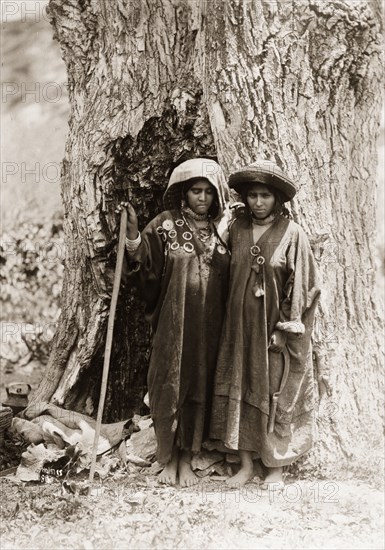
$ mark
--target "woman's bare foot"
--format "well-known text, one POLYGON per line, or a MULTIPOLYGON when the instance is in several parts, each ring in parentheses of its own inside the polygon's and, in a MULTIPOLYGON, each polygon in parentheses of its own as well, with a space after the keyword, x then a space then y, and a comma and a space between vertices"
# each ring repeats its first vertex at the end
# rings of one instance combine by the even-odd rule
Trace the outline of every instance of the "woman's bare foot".
POLYGON ((244 485, 254 477, 254 464, 253 464, 251 452, 247 451, 238 451, 241 459, 241 467, 237 474, 225 481, 227 486, 233 488, 239 487, 244 485))
POLYGON ((278 467, 272 468, 268 467, 268 473, 262 485, 262 489, 268 489, 269 487, 279 489, 284 487, 283 476, 283 467, 278 467))
POLYGON ((175 485, 177 477, 178 469, 178 449, 174 448, 171 460, 168 462, 162 471, 158 476, 158 482, 169 485, 175 485))
POLYGON ((191 453, 187 451, 182 451, 180 456, 178 468, 179 480, 179 485, 182 487, 190 487, 198 483, 199 479, 197 477, 193 472, 191 468, 191 453))

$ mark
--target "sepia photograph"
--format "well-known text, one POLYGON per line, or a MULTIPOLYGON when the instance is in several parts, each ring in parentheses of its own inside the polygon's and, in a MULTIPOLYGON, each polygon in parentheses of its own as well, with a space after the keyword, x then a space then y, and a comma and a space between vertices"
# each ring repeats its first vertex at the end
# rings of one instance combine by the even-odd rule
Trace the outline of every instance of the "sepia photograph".
POLYGON ((0 394, 0 545, 3 550, 208 549, 283 550, 385 550, 384 479, 385 115, 384 0, 1 0, 1 225, 0 258, 1 301, 0 394))

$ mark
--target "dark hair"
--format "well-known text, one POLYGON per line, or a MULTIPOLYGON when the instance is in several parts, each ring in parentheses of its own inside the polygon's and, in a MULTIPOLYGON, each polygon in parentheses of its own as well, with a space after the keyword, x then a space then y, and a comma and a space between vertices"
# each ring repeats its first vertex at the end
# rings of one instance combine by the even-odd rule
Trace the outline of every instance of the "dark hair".
POLYGON ((208 213, 214 220, 218 216, 219 212, 219 201, 217 189, 211 183, 207 178, 201 177, 196 177, 186 180, 182 184, 182 199, 187 202, 187 193, 194 184, 198 181, 204 180, 211 185, 210 186, 214 191, 214 196, 213 201, 209 209, 208 213))
MULTIPOLYGON (((284 204, 286 199, 284 195, 278 190, 272 186, 261 182, 260 184, 266 187, 270 193, 274 195, 275 199, 275 203, 274 208, 272 212, 276 216, 280 214, 288 218, 290 217, 290 213, 284 204)), ((248 211, 247 197, 251 188, 258 184, 258 182, 251 182, 245 184, 240 194, 243 201, 248 211)))

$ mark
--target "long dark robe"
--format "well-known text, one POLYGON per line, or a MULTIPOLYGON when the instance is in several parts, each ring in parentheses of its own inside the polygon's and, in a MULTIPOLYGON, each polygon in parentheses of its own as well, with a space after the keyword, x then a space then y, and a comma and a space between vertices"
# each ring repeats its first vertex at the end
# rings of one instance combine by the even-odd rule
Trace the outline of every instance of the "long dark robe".
POLYGON ((229 294, 215 381, 210 438, 219 440, 229 449, 251 451, 261 458, 266 466, 274 467, 288 464, 310 449, 313 439, 313 375, 311 345, 311 334, 319 291, 314 260, 307 237, 299 225, 282 217, 278 217, 257 242, 253 242, 252 224, 249 216, 243 215, 234 222, 230 230, 231 265, 229 294), (290 368, 287 382, 279 398, 273 433, 268 433, 268 422, 272 395, 279 390, 284 368, 284 354, 270 352, 268 347, 272 332, 278 328, 287 332, 287 359, 290 368), (261 268, 262 277, 255 271, 256 259, 249 251, 254 244, 258 245, 266 263, 261 268), (255 293, 256 284, 263 279, 264 295, 257 297, 255 293))
POLYGON ((147 305, 146 314, 153 330, 153 338, 148 377, 149 402, 157 439, 157 461, 167 463, 171 458, 173 445, 197 452, 201 449, 202 441, 208 437, 209 421, 215 367, 218 353, 218 346, 224 315, 228 284, 229 252, 213 226, 214 231, 208 242, 201 242, 177 209, 160 213, 142 232, 142 243, 132 259, 139 263, 140 285, 147 305))

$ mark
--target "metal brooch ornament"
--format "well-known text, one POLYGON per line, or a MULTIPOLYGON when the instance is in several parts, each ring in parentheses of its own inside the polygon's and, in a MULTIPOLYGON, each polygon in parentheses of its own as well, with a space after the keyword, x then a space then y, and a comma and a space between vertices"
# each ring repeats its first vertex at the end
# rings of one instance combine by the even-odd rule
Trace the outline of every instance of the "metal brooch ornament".
POLYGON ((173 229, 174 228, 174 224, 172 220, 167 219, 162 222, 162 226, 165 230, 169 231, 173 229))
POLYGON ((183 248, 186 252, 191 253, 194 251, 194 247, 192 243, 188 242, 183 244, 183 248))
POLYGON ((260 247, 258 245, 254 245, 250 247, 250 252, 252 256, 258 256, 260 252, 260 247))

